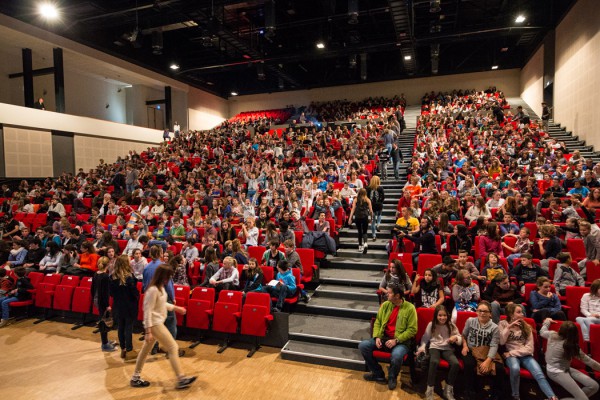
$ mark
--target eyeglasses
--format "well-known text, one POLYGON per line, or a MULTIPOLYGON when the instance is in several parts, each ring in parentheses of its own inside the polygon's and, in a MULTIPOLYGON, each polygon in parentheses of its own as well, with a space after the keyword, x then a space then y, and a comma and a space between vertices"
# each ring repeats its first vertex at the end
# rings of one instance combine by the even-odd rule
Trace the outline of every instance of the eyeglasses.
POLYGON ((491 312, 487 310, 478 310, 475 312, 482 314, 488 314, 491 312))

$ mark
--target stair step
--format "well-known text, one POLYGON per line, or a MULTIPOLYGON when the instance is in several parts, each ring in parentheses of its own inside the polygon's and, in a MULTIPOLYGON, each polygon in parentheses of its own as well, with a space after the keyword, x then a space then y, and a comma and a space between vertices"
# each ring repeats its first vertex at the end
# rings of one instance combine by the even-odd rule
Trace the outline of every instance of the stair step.
POLYGON ((336 298, 353 300, 358 299, 369 301, 378 301, 378 297, 376 293, 376 289, 371 287, 364 287, 343 285, 327 284, 321 284, 315 289, 313 298, 326 298, 336 298))
MULTIPOLYGON (((363 259, 351 257, 341 257, 339 256, 332 259, 329 264, 329 268, 352 270, 382 271, 383 269, 387 268, 388 263, 388 259, 363 259)), ((320 271, 324 271, 323 267, 320 271)))
POLYGON ((387 260, 388 256, 387 251, 383 250, 368 248, 368 254, 363 254, 358 252, 358 244, 356 244, 356 249, 341 249, 337 251, 338 256, 343 257, 353 257, 363 259, 375 258, 378 259, 383 259, 387 260))
POLYGON ((281 351, 281 359, 308 363, 360 371, 365 371, 365 362, 358 348, 353 349, 332 345, 316 343, 312 343, 294 340, 289 340, 281 351))
MULTIPOLYGON (((390 239, 382 238, 380 234, 377 239, 373 240, 372 241, 371 236, 369 233, 368 246, 369 252, 373 249, 386 250, 386 246, 390 239)), ((339 248, 356 248, 357 244, 356 245, 357 241, 356 237, 346 236, 340 237, 339 244, 339 248)))
POLYGON ((303 314, 294 313, 289 316, 289 338, 292 340, 315 343, 327 344, 353 348, 355 349, 360 341, 370 338, 370 329, 369 324, 362 320, 321 315, 303 314))
MULTIPOLYGON (((320 270, 320 282, 324 284, 349 285, 354 285, 362 287, 371 287, 378 288, 383 276, 383 272, 382 269, 361 270, 355 269, 329 268, 324 268, 320 270)), ((387 256, 385 261, 387 264, 387 256)))
POLYGON ((335 316, 360 319, 369 319, 375 316, 379 308, 379 304, 376 297, 372 299, 351 299, 314 296, 308 304, 297 304, 296 309, 303 312, 313 314, 335 316))

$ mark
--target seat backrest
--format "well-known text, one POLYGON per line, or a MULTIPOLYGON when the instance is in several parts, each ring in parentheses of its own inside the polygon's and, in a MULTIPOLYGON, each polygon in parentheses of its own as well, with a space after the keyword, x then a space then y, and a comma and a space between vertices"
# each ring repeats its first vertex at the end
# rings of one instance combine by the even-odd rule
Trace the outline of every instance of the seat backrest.
POLYGON ((307 248, 297 248, 296 250, 300 258, 301 262, 303 266, 312 268, 312 267, 315 263, 315 254, 313 249, 307 248))
POLYGON ((57 310, 70 311, 73 294, 77 286, 67 285, 61 285, 63 284, 57 286, 54 295, 53 308, 57 310))
POLYGON ((423 308, 421 307, 416 309, 417 314, 418 328, 416 336, 417 345, 419 344, 428 324, 432 322, 435 309, 429 308, 423 308))
POLYGON ((462 334, 467 319, 471 318, 475 318, 477 317, 477 313, 469 311, 458 311, 457 314, 456 325, 460 333, 462 334))
POLYGON ((219 294, 218 302, 221 303, 229 303, 237 305, 238 307, 237 311, 240 311, 242 303, 242 292, 238 291, 222 290, 219 294))
POLYGON ((590 350, 591 355, 594 360, 600 360, 600 324, 590 324, 589 338, 590 350))
POLYGON ((399 259, 402 263, 403 266, 406 272, 409 276, 412 276, 413 271, 412 258, 412 254, 410 253, 402 253, 392 252, 394 253, 390 253, 389 259, 389 263, 390 262, 395 259, 399 259))
POLYGON ((91 287, 86 287, 80 286, 76 288, 75 287, 73 295, 71 311, 81 313, 88 314, 91 310, 92 299, 91 292, 91 287))
POLYGON ((568 320, 575 321, 580 314, 580 309, 581 299, 583 295, 590 292, 590 290, 588 287, 566 286, 566 297, 567 305, 570 307, 568 311, 568 320))
POLYGON ((59 274, 51 273, 44 275, 44 277, 42 283, 49 284, 57 285, 59 284, 61 279, 61 275, 59 274))
POLYGON ((274 279, 274 271, 272 267, 265 266, 261 266, 261 269, 263 273, 263 280, 264 284, 267 284, 274 279))
POLYGON ((60 283, 61 286, 72 286, 76 287, 79 286, 80 277, 76 276, 66 275, 64 275, 61 280, 60 283))
POLYGON ((35 288, 42 282, 44 278, 44 274, 40 272, 31 272, 27 275, 33 287, 35 288))
POLYGON ((260 265, 263 256, 266 250, 266 247, 262 246, 249 246, 248 249, 249 258, 256 258, 256 259, 260 265))
POLYGON ((215 292, 214 288, 196 287, 192 292, 191 297, 192 299, 203 300, 207 300, 214 304, 215 296, 215 292))
POLYGON ((177 298, 177 304, 183 306, 187 305, 187 303, 190 297, 190 288, 189 286, 181 285, 174 285, 175 295, 176 300, 177 298), (180 304, 180 300, 182 300, 184 304, 180 304))
POLYGON ((80 279, 79 287, 84 287, 91 288, 92 282, 92 278, 90 277, 84 277, 80 279))
POLYGON ((248 292, 246 296, 245 302, 244 305, 256 305, 261 306, 270 307, 271 303, 271 298, 269 294, 267 293, 252 292, 248 292))
POLYGON ((502 240, 503 240, 503 242, 509 246, 509 247, 514 248, 515 245, 517 240, 515 237, 511 236, 504 236, 502 240))
POLYGON ((582 239, 567 239, 567 243, 566 250, 571 253, 572 259, 576 261, 586 258, 585 246, 582 239))
POLYGON ((438 254, 419 254, 418 259, 418 266, 417 270, 419 275, 423 276, 425 269, 431 268, 438 264, 442 263, 442 256, 438 254))

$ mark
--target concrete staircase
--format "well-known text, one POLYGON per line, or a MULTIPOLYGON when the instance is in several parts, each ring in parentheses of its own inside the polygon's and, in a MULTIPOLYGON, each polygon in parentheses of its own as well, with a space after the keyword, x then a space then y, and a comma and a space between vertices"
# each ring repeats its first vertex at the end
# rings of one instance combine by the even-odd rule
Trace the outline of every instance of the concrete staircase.
POLYGON ((394 179, 392 167, 388 166, 387 174, 388 179, 382 182, 386 195, 380 228, 376 240, 372 240, 369 232, 368 254, 358 253, 357 229, 343 229, 340 233, 338 256, 321 265, 319 284, 314 291, 311 303, 298 305, 294 314, 289 316, 289 340, 281 351, 282 358, 297 361, 364 371, 365 363, 357 347, 360 341, 369 337, 370 319, 376 315, 379 305, 376 292, 383 275, 383 270, 387 265, 386 245, 391 238, 391 230, 395 222, 396 206, 406 182, 407 169, 413 149, 416 118, 420 113, 420 107, 408 107, 405 113, 407 128, 397 141, 406 162, 401 164, 399 179, 394 179))

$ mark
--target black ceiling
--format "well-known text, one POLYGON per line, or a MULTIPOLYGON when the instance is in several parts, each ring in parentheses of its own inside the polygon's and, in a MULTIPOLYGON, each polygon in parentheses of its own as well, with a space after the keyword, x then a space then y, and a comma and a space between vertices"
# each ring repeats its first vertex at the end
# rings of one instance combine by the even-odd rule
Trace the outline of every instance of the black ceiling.
POLYGON ((41 19, 36 10, 41 0, 0 1, 0 12, 47 29, 61 35, 224 97, 235 91, 241 94, 261 93, 395 79, 488 70, 495 64, 501 69, 522 67, 528 57, 576 0, 440 0, 440 11, 432 12, 436 1, 424 0, 178 0, 55 0, 61 11, 61 22, 51 24, 41 19), (515 19, 520 13, 526 17, 525 23, 516 23, 515 19), (316 49, 317 41, 324 41, 325 49, 316 49), (177 72, 169 68, 172 63, 180 64, 177 72))

